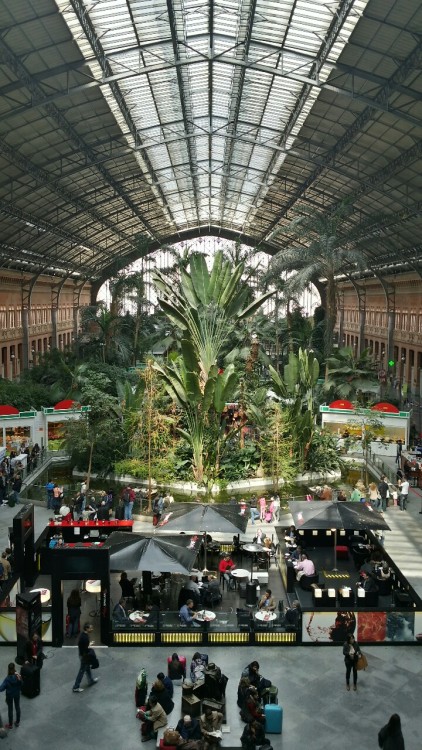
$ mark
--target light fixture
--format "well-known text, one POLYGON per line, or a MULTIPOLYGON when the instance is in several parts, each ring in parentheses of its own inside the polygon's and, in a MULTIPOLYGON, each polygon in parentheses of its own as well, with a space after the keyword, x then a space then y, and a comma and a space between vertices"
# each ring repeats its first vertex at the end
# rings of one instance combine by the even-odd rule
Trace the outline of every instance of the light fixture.
POLYGON ((40 594, 40 598, 41 604, 43 604, 47 603, 50 599, 51 594, 49 589, 45 588, 36 588, 32 590, 31 589, 30 593, 38 593, 40 594))

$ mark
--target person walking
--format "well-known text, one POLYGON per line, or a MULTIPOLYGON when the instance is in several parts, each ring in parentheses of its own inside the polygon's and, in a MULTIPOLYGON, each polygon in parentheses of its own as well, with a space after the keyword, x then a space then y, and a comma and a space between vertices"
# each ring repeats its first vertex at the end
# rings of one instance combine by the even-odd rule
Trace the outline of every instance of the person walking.
POLYGON ((15 727, 19 727, 21 715, 20 706, 20 697, 22 685, 22 681, 20 675, 16 673, 15 664, 13 663, 9 663, 7 676, 0 686, 0 692, 6 691, 6 701, 8 709, 8 722, 5 726, 6 729, 13 729, 13 703, 15 707, 16 716, 15 727))
POLYGON ((353 634, 349 634, 343 646, 343 652, 346 669, 346 689, 350 692, 350 675, 353 670, 353 690, 357 691, 357 663, 358 659, 361 655, 360 649, 358 644, 355 640, 353 634))
POLYGON ((14 475, 12 486, 12 494, 16 505, 20 503, 20 494, 22 487, 22 480, 21 475, 18 473, 14 475))
POLYGON ((401 463, 401 459, 402 453, 403 443, 401 439, 398 439, 397 442, 396 462, 399 466, 401 463))
POLYGON ((85 623, 83 630, 79 637, 78 644, 80 663, 80 668, 73 687, 73 693, 80 693, 84 690, 79 686, 85 673, 87 677, 89 686, 93 685, 98 682, 98 678, 93 678, 89 661, 89 656, 88 652, 90 647, 94 644, 94 641, 90 641, 89 635, 93 630, 91 623, 85 623))
POLYGON ((388 722, 378 733, 378 746, 383 750, 405 750, 404 740, 401 728, 401 721, 399 715, 395 713, 390 718, 388 722))
POLYGON ((260 513, 260 519, 261 521, 265 521, 265 517, 267 504, 265 496, 261 496, 258 500, 258 502, 260 513))

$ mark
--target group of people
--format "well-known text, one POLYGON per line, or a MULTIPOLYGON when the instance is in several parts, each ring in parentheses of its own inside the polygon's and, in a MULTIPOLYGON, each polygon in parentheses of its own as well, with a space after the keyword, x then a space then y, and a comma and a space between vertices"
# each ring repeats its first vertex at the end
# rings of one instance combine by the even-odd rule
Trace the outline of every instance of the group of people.
POLYGON ((278 493, 274 493, 270 498, 267 498, 263 495, 258 498, 254 495, 251 496, 250 501, 250 518, 253 526, 258 518, 262 522, 272 523, 274 521, 278 521, 280 508, 280 498, 278 493))
POLYGON ((79 493, 69 502, 64 495, 64 488, 52 480, 49 480, 45 485, 46 492, 47 508, 53 511, 54 515, 60 515, 64 521, 68 521, 81 519, 86 520, 109 520, 111 516, 114 497, 113 489, 109 489, 100 493, 99 497, 92 495, 88 497, 88 489, 87 480, 82 481, 79 493))
MULTIPOLYGON (((402 476, 402 472, 400 471, 401 476, 397 476, 397 487, 387 480, 386 476, 382 475, 379 482, 371 482, 367 489, 361 480, 358 481, 351 493, 350 498, 350 502, 370 502, 373 508, 383 513, 386 512, 391 501, 395 504, 399 504, 401 510, 406 511, 410 486, 408 479, 402 476)), ((348 499, 345 495, 344 499, 348 499)))
MULTIPOLYGON (((178 720, 175 729, 168 728, 168 716, 174 708, 174 683, 179 684, 186 676, 186 659, 174 653, 168 661, 168 673, 166 677, 163 672, 159 672, 149 692, 146 670, 143 668, 138 676, 136 685, 135 698, 137 709, 137 716, 142 722, 141 730, 143 743, 155 739, 159 729, 166 728, 163 739, 165 745, 175 745, 186 750, 215 750, 218 746, 222 737, 221 728, 223 721, 223 714, 219 711, 205 707, 199 719, 194 718, 187 714, 178 720)), ((190 675, 195 682, 203 678, 203 673, 208 663, 208 656, 195 651, 190 667, 190 675)))
POLYGON ((27 474, 37 467, 41 450, 37 442, 32 447, 22 442, 19 455, 15 450, 11 450, 8 456, 5 456, 0 463, 0 506, 8 504, 9 495, 15 504, 19 504, 25 470, 27 474), (26 459, 19 460, 19 456, 26 456, 26 459))

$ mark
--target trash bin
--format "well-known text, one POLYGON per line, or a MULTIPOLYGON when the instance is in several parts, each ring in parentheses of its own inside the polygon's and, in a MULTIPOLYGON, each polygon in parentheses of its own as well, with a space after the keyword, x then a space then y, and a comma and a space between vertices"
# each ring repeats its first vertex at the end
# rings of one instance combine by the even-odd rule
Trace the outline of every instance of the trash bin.
POLYGON ((252 607, 256 606, 257 600, 257 585, 255 581, 249 581, 246 586, 246 605, 252 607))

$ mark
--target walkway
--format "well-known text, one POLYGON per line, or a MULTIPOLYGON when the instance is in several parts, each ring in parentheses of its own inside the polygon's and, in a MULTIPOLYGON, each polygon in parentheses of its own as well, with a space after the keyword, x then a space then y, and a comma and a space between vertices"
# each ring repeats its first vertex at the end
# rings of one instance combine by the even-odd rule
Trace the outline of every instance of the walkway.
MULTIPOLYGON (((422 549, 422 493, 421 489, 410 487, 409 498, 406 511, 402 512, 398 506, 390 506, 386 512, 385 517, 391 529, 385 532, 384 545, 388 553, 405 576, 418 595, 422 599, 422 567, 420 558, 422 549)), ((391 471, 394 476, 397 466, 393 457, 389 458, 383 457, 382 461, 391 471)), ((375 468, 375 472, 380 476, 380 471, 375 468)))

